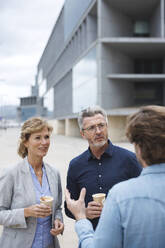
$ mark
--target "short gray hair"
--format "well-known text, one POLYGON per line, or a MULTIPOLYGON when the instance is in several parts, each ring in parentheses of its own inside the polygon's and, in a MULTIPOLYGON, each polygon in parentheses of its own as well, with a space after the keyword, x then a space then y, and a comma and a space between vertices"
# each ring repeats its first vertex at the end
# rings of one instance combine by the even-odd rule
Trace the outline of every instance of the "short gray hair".
POLYGON ((107 115, 105 111, 105 110, 98 106, 93 106, 95 107, 89 107, 83 110, 79 113, 78 120, 78 124, 81 131, 83 127, 83 122, 84 118, 88 117, 92 117, 98 114, 101 114, 105 119, 106 123, 108 123, 108 120, 107 115))

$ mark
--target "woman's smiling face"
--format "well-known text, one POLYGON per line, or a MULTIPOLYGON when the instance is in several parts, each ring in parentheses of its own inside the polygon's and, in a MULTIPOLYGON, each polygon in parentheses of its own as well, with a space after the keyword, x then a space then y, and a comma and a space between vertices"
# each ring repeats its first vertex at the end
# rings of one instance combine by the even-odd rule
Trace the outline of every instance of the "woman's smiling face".
POLYGON ((28 151, 28 156, 30 156, 34 158, 36 157, 40 157, 42 158, 47 154, 50 144, 50 132, 49 132, 47 127, 46 127, 42 129, 43 130, 31 134, 29 138, 25 143, 24 145, 25 145, 28 151))

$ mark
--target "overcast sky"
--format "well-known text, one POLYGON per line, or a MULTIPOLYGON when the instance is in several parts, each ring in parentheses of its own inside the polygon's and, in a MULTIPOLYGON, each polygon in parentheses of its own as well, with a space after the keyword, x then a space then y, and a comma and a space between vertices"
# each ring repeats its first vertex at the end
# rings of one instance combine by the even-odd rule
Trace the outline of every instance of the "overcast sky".
POLYGON ((37 65, 50 35, 56 20, 65 0, 0 0, 0 106, 4 105, 13 104, 19 105, 19 97, 29 96, 31 91, 31 85, 34 85, 37 68, 37 65))

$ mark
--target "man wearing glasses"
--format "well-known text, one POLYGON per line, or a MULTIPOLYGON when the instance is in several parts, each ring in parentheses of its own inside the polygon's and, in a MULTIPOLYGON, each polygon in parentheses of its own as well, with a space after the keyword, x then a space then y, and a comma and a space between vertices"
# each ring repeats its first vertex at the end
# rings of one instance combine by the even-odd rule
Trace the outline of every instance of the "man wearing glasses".
MULTIPOLYGON (((96 228, 102 209, 102 205, 93 201, 92 195, 98 193, 104 193, 107 195, 108 192, 115 184, 128 179, 139 176, 141 169, 141 165, 138 164, 135 154, 127 150, 117 146, 113 145, 108 138, 108 126, 107 115, 105 111, 99 107, 93 107, 82 111, 79 115, 78 121, 80 129, 81 136, 88 141, 89 147, 85 152, 71 160, 68 171, 67 176, 67 188, 71 194, 71 198, 78 200, 80 192, 83 187, 87 188, 86 189, 86 198, 85 196, 86 214, 87 218, 91 221, 94 229, 96 228)), ((65 212, 68 217, 75 218, 67 208, 65 203, 65 212)))

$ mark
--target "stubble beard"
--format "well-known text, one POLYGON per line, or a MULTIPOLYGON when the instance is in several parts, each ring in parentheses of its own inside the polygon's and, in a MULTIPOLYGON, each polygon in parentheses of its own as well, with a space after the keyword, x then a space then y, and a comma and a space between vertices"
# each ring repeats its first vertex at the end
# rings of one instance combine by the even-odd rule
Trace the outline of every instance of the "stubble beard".
POLYGON ((98 147, 96 148, 103 147, 107 142, 107 140, 104 140, 99 142, 95 142, 91 145, 94 147, 98 147))

